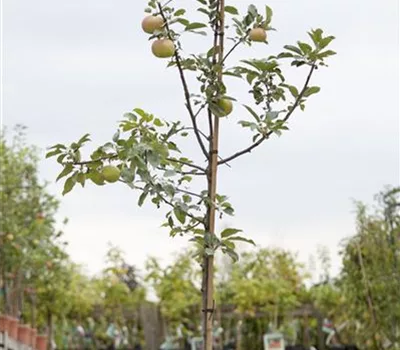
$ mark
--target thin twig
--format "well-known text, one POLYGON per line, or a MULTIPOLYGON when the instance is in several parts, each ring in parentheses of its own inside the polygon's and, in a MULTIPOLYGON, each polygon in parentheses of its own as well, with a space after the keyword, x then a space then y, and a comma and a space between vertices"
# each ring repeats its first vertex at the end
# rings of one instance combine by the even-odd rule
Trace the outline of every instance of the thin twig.
MULTIPOLYGON (((208 142, 209 138, 205 133, 204 133, 200 130, 198 130, 202 137, 203 136, 208 142)), ((194 128, 192 127, 186 127, 181 130, 193 130, 194 132, 194 128)))
POLYGON ((188 166, 201 171, 205 173, 206 173, 206 169, 202 167, 192 163, 180 160, 181 159, 171 158, 166 158, 167 161, 169 161, 177 163, 188 166))
MULTIPOLYGON (((237 158, 242 155, 250 152, 257 147, 267 139, 274 131, 270 131, 263 135, 258 141, 254 143, 250 146, 218 162, 218 165, 224 164, 232 160, 237 158)), ((284 122, 288 120, 294 111, 298 106, 307 88, 312 75, 316 67, 317 66, 313 63, 310 70, 303 88, 296 99, 291 109, 290 109, 282 120, 284 122)))
POLYGON ((205 108, 206 104, 202 104, 199 109, 195 114, 194 117, 197 118, 197 117, 204 108, 205 108))
MULTIPOLYGON (((158 192, 157 193, 163 202, 167 204, 173 208, 176 208, 176 205, 170 201, 168 200, 162 195, 158 192)), ((194 220, 195 220, 200 224, 204 224, 204 221, 200 219, 192 214, 188 212, 185 212, 187 216, 188 216, 194 220)), ((138 186, 133 184, 131 188, 137 189, 143 191, 144 191, 144 187, 138 186)), ((155 184, 151 182, 150 183, 154 188, 155 186, 155 184)), ((120 180, 121 182, 126 183, 127 183, 126 181, 120 180)))
POLYGON ((243 38, 239 39, 239 41, 237 41, 233 47, 227 52, 222 61, 222 65, 225 61, 236 48, 244 41, 247 36, 247 33, 246 36, 243 38))
MULTIPOLYGON (((209 156, 205 146, 201 138, 198 125, 197 124, 194 112, 191 104, 189 88, 182 68, 181 61, 178 50, 176 48, 174 55, 181 81, 184 90, 184 94, 186 102, 186 107, 189 113, 193 126, 195 135, 197 139, 199 145, 207 160, 209 156)), ((168 38, 173 41, 167 21, 167 19, 159 2, 157 2, 158 7, 161 15, 165 23, 165 27, 167 31, 168 38)))
POLYGON ((92 164, 99 161, 110 160, 118 158, 118 156, 117 154, 113 154, 113 155, 103 157, 92 160, 77 162, 66 162, 62 163, 65 165, 67 164, 76 165, 83 165, 92 164))
MULTIPOLYGON (((189 171, 183 171, 175 169, 170 169, 181 175, 187 175, 200 176, 204 176, 207 174, 204 172, 196 172, 195 170, 189 171)), ((161 167, 157 167, 158 170, 164 171, 169 170, 161 167)))
POLYGON ((174 0, 168 0, 163 6, 162 4, 162 8, 163 8, 173 1, 174 0))

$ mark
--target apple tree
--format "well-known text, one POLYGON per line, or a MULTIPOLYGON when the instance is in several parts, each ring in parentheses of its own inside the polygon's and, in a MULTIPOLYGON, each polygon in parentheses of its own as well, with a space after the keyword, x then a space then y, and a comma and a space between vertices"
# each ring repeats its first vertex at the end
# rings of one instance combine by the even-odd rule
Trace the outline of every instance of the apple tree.
POLYGON ((368 349, 398 348, 400 344, 400 331, 399 327, 400 307, 398 300, 400 284, 400 188, 388 188, 377 196, 378 207, 375 212, 371 212, 363 203, 357 203, 357 234, 345 242, 343 253, 343 267, 340 278, 341 293, 345 299, 348 318, 354 321, 349 329, 360 345, 368 349))
POLYGON ((150 0, 145 10, 147 14, 142 24, 143 30, 150 35, 152 53, 158 58, 168 59, 168 66, 176 69, 181 83, 187 115, 185 120, 170 121, 167 116, 157 117, 141 108, 135 108, 126 114, 112 140, 96 148, 88 159, 82 159, 81 150, 90 139, 88 134, 68 145, 58 144, 52 147, 47 156, 54 156, 63 168, 57 179, 66 178, 63 193, 68 193, 77 184, 84 186, 88 180, 100 186, 118 181, 139 192, 139 206, 149 199, 157 208, 167 207, 164 226, 168 228, 171 236, 188 234, 198 248, 198 256, 202 260, 203 326, 205 349, 210 350, 212 346, 212 327, 215 308, 214 293, 214 254, 218 249, 235 259, 239 258, 235 249, 235 241, 252 241, 239 235, 240 229, 230 228, 216 233, 216 220, 225 215, 233 215, 234 209, 227 196, 217 191, 217 169, 222 166, 233 165, 234 160, 254 150, 268 140, 288 130, 288 121, 298 109, 303 110, 309 98, 320 91, 319 87, 311 85, 312 76, 334 52, 327 47, 335 37, 325 35, 322 29, 313 29, 308 34, 308 41, 302 40, 290 45, 284 45, 282 53, 270 54, 267 49, 262 58, 245 58, 236 63, 231 62, 232 54, 239 46, 268 45, 272 31, 272 9, 267 6, 261 10, 251 4, 243 15, 234 7, 222 0, 192 0, 203 17, 203 22, 191 21, 184 8, 174 8, 172 0, 161 1, 150 0), (236 105, 235 113, 240 114, 239 128, 251 133, 248 147, 238 150, 232 154, 226 154, 219 144, 219 135, 236 105), (211 39, 203 54, 185 54, 181 38, 188 35, 210 35, 211 39), (240 79, 248 90, 253 102, 249 104, 240 105, 224 80, 229 77, 240 79), (304 83, 299 86, 292 85, 285 77, 286 69, 304 69, 304 83), (197 146, 198 154, 193 159, 185 149, 181 137, 190 137, 197 146), (196 87, 189 84, 189 76, 195 77, 198 83, 196 87), (283 60, 289 60, 290 65, 282 65, 283 60), (202 182, 201 189, 196 185, 202 182))
POLYGON ((18 316, 21 311, 24 288, 29 287, 29 278, 34 259, 39 255, 45 260, 46 253, 41 247, 46 246, 51 246, 54 238, 62 234, 55 229, 54 216, 58 208, 58 201, 48 193, 45 185, 38 178, 38 153, 36 148, 25 144, 25 127, 17 126, 12 136, 8 139, 6 131, 0 136, 0 166, 1 170, 0 183, 1 204, 0 211, 0 268, 2 285, 4 297, 4 311, 18 316))

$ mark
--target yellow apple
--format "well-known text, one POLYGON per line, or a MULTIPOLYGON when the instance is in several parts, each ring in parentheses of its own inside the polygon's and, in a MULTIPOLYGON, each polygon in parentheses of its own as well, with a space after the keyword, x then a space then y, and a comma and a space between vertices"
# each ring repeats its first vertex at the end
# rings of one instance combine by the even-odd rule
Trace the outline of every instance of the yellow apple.
POLYGON ((103 168, 101 173, 104 178, 105 181, 112 183, 117 182, 120 176, 120 169, 114 166, 109 165, 104 167, 103 168))
POLYGON ((156 57, 161 58, 166 58, 174 56, 175 50, 174 42, 168 39, 158 39, 153 42, 152 47, 152 52, 156 57))
POLYGON ((229 115, 232 111, 233 109, 233 105, 231 100, 222 98, 218 101, 218 105, 222 110, 223 111, 221 116, 225 116, 229 115))
POLYGON ((6 238, 10 241, 12 241, 14 239, 14 235, 10 233, 8 234, 7 234, 6 238))
POLYGON ((153 34, 155 30, 161 30, 164 24, 164 21, 162 17, 158 16, 149 15, 144 18, 142 22, 142 27, 143 31, 149 34, 153 34))
POLYGON ((249 39, 252 41, 257 42, 263 42, 266 40, 267 36, 265 29, 258 27, 259 28, 254 28, 250 31, 249 35, 249 39))

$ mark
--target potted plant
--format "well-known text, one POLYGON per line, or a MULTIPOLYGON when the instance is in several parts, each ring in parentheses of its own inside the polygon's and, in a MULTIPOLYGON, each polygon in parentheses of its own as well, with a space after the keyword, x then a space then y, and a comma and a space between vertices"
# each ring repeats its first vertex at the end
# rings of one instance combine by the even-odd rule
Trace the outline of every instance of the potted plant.
POLYGON ((13 339, 17 339, 18 333, 18 319, 14 317, 8 317, 8 336, 13 339))
POLYGON ((42 335, 36 335, 36 349, 34 350, 47 350, 47 344, 48 338, 47 340, 47 335, 40 334, 42 335))
POLYGON ((30 341, 31 329, 29 325, 19 324, 18 327, 17 336, 17 340, 21 343, 25 345, 29 345, 30 343, 30 341))
POLYGON ((4 315, 0 314, 0 333, 3 333, 8 332, 8 328, 9 318, 7 315, 4 315))
POLYGON ((35 348, 36 344, 37 329, 33 328, 30 328, 30 339, 29 346, 32 346, 30 347, 35 348))

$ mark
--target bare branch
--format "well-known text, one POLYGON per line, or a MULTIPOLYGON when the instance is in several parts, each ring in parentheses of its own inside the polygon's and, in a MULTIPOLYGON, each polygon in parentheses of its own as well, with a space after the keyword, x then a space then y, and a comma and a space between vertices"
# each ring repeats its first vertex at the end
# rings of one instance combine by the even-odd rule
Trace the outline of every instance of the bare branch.
POLYGON ((222 61, 222 65, 225 61, 236 48, 242 43, 243 43, 243 42, 247 36, 247 33, 246 36, 235 43, 233 47, 227 52, 222 61))
MULTIPOLYGON (((176 49, 174 55, 177 66, 182 84, 184 90, 184 94, 186 102, 186 107, 189 113, 197 140, 200 147, 207 160, 209 155, 203 142, 200 135, 199 128, 197 124, 195 114, 193 110, 190 98, 190 94, 188 86, 183 70, 181 63, 181 59, 178 51, 176 49)), ((170 40, 173 40, 172 36, 171 36, 169 27, 164 13, 161 4, 157 2, 158 7, 161 15, 165 23, 165 27, 167 31, 167 34, 170 40)))
MULTIPOLYGON (((258 141, 254 143, 250 146, 226 158, 219 161, 218 165, 224 164, 230 161, 239 157, 244 154, 249 153, 254 149, 264 142, 274 131, 270 131, 263 135, 258 141)), ((282 120, 287 121, 298 106, 307 88, 310 81, 312 75, 316 67, 317 66, 313 63, 310 70, 305 82, 304 86, 296 99, 291 109, 290 109, 282 120)))
MULTIPOLYGON (((208 142, 209 138, 205 133, 204 133, 200 130, 198 130, 201 136, 203 136, 208 142)), ((194 131, 194 128, 192 127, 186 127, 181 130, 190 130, 194 131)))

